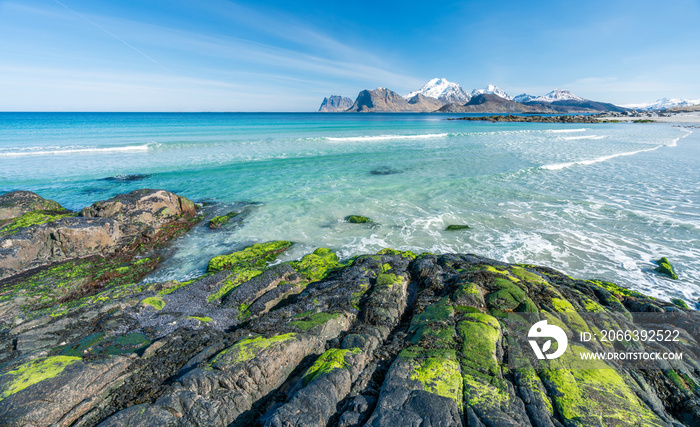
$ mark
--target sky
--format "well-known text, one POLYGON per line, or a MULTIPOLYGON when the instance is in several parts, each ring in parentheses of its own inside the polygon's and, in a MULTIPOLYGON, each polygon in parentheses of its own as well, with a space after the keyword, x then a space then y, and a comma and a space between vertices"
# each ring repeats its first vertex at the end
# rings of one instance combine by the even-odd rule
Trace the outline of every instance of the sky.
POLYGON ((355 98, 360 90, 383 86, 402 94, 416 90, 436 76, 461 84, 467 92, 494 83, 513 96, 522 93, 542 95, 556 88, 567 89, 584 98, 619 104, 651 102, 662 97, 698 99, 700 95, 700 0, 568 1, 352 1, 102 0, 0 0, 0 111, 316 111, 324 96, 339 95, 355 98))

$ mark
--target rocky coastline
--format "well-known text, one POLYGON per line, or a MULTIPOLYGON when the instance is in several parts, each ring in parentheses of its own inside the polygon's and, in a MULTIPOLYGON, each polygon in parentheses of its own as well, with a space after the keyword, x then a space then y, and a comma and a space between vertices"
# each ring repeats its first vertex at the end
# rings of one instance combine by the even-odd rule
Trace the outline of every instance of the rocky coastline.
POLYGON ((269 426, 392 426, 415 425, 452 426, 695 426, 700 418, 700 365, 697 358, 700 315, 683 304, 661 301, 601 280, 576 279, 544 266, 507 264, 472 254, 421 254, 389 249, 341 261, 330 249, 319 248, 298 260, 280 263, 275 260, 295 243, 284 241, 263 242, 211 259, 206 272, 193 280, 145 283, 140 280, 161 263, 168 243, 203 220, 217 233, 235 213, 208 219, 190 199, 162 190, 137 190, 72 212, 31 192, 13 192, 0 196, 0 426, 264 425, 269 426), (685 360, 643 366, 602 359, 583 367, 567 355, 545 366, 516 357, 518 326, 512 319, 524 314, 561 326, 578 352, 620 350, 689 352, 685 360), (643 315, 672 316, 681 340, 669 342, 603 341, 578 342, 576 336, 612 328, 627 330, 661 327, 643 315))

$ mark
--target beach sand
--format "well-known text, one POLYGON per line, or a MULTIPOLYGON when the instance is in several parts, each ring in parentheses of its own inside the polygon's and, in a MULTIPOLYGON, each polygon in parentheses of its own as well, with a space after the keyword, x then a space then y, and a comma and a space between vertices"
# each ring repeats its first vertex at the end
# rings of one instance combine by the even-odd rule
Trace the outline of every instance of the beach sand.
POLYGON ((636 117, 602 116, 598 118, 601 120, 610 120, 631 121, 643 119, 648 119, 657 122, 687 124, 700 124, 700 112, 689 112, 685 113, 674 113, 669 116, 659 116, 653 115, 646 117, 636 117))

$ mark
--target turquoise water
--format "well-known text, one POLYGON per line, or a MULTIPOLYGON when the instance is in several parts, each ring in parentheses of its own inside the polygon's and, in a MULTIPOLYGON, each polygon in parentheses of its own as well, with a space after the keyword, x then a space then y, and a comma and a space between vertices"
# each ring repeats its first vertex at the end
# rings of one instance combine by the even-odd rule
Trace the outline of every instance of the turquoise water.
POLYGON ((416 251, 473 253, 509 262, 525 262, 550 266, 578 278, 601 278, 663 298, 681 297, 692 303, 700 297, 700 139, 696 130, 664 124, 584 124, 492 123, 445 120, 449 115, 410 114, 214 114, 0 113, 0 191, 28 189, 74 210, 136 188, 164 188, 195 200, 220 203, 213 209, 220 213, 255 202, 243 224, 214 232, 201 227, 174 244, 173 259, 147 280, 185 279, 201 273, 209 258, 251 242, 284 239, 298 243, 286 258, 295 258, 318 246, 330 247, 344 257, 391 247, 416 251), (676 266, 681 280, 671 281, 654 274, 652 260, 666 255, 676 266), (344 223, 343 217, 357 213, 374 219, 374 227, 344 223), (107 181, 105 177, 145 173, 146 179, 131 182, 107 181), (470 224, 471 230, 456 232, 443 231, 448 224, 470 224))

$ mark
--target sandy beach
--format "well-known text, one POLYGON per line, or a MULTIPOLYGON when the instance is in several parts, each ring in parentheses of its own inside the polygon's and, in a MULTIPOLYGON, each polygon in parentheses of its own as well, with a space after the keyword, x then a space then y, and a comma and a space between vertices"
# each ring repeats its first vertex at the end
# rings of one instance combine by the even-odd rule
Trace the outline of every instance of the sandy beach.
POLYGON ((638 117, 630 116, 600 116, 598 120, 608 120, 631 121, 643 119, 648 119, 657 122, 687 124, 696 124, 700 123, 700 112, 687 112, 685 113, 673 113, 668 116, 651 115, 638 117))

